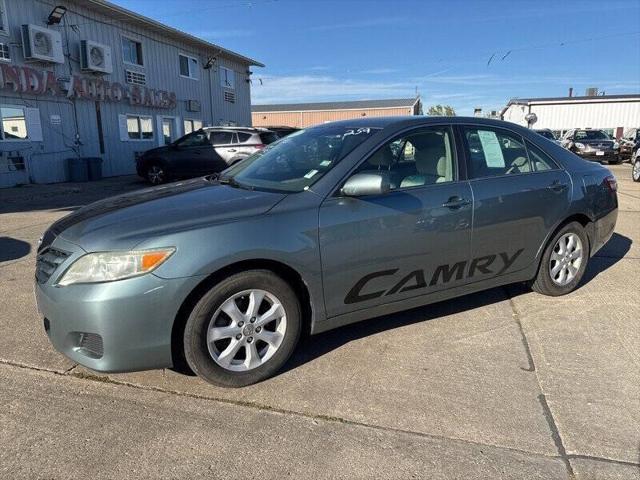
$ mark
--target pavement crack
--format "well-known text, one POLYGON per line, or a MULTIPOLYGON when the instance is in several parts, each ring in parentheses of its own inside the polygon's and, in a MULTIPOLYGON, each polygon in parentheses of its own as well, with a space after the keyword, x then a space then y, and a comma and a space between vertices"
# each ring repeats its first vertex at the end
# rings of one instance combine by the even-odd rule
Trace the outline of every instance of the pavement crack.
POLYGON ((640 467, 640 463, 633 462, 603 457, 598 457, 589 455, 573 454, 568 454, 567 457, 571 460, 587 460, 600 462, 619 465, 635 467, 640 467))
POLYGON ((190 398, 263 411, 283 415, 288 415, 315 421, 322 421, 341 424, 384 432, 414 436, 441 442, 446 441, 469 445, 481 449, 487 447, 533 457, 553 459, 564 461, 561 457, 502 445, 490 444, 464 439, 439 435, 380 425, 370 424, 332 415, 308 413, 270 406, 250 401, 238 400, 203 395, 122 381, 115 380, 107 376, 98 375, 82 371, 71 371, 76 365, 66 371, 59 371, 41 368, 4 360, 0 360, 0 363, 10 367, 19 368, 70 378, 127 387, 150 392, 156 392, 171 395, 175 395, 190 398))
POLYGON ((529 343, 521 321, 521 317, 510 292, 508 288, 504 287, 505 294, 507 295, 513 314, 513 316, 519 328, 523 345, 526 353, 529 365, 529 369, 523 369, 535 373, 537 382, 541 393, 538 396, 538 400, 541 405, 543 415, 550 429, 552 438, 560 457, 565 465, 570 479, 574 479, 575 475, 564 445, 563 441, 549 405, 541 382, 535 364, 529 343))

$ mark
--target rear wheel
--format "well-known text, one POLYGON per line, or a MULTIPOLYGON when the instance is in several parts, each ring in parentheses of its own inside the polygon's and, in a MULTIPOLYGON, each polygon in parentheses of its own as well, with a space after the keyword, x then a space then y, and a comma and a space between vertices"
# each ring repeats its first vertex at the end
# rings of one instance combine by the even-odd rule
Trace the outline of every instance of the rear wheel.
POLYGON ((639 159, 636 155, 635 161, 632 166, 632 177, 635 182, 640 182, 640 157, 639 159))
POLYGON ((241 387, 261 381, 274 375, 284 364, 293 352, 300 336, 301 316, 300 304, 294 292, 288 284, 278 276, 268 270, 251 270, 233 275, 215 286, 198 302, 186 323, 184 337, 185 357, 192 370, 202 378, 212 384, 229 387, 241 387))
POLYGON ((148 166, 146 170, 145 175, 146 179, 153 185, 159 185, 167 181, 168 177, 165 170, 163 166, 157 163, 153 163, 148 166))
POLYGON ((538 273, 532 285, 533 290, 545 295, 556 296, 567 294, 576 288, 585 272, 589 257, 589 247, 588 238, 582 225, 575 221, 566 225, 557 232, 547 246, 544 252, 538 273))

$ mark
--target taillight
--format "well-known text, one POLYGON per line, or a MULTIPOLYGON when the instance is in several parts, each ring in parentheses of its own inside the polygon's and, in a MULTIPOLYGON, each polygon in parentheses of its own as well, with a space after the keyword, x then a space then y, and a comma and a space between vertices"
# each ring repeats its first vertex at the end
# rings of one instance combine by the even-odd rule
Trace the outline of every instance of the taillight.
POLYGON ((616 178, 612 175, 605 177, 606 178, 602 181, 608 187, 611 192, 617 192, 617 182, 616 178))

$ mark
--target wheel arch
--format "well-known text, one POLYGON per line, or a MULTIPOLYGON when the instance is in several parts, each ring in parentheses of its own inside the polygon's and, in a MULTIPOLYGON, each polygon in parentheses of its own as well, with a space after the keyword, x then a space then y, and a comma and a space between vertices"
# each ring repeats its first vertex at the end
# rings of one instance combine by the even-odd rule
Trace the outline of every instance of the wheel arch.
POLYGON ((594 228, 594 221, 587 215, 583 213, 573 213, 558 223, 549 233, 540 246, 536 255, 536 262, 537 264, 534 273, 534 279, 537 275, 541 265, 543 254, 549 243, 555 236, 557 232, 569 223, 576 222, 582 225, 587 235, 589 252, 591 252, 591 246, 593 243, 593 237, 595 233, 594 228))
POLYGON ((225 278, 243 271, 260 269, 270 271, 279 276, 291 286, 299 299, 302 311, 302 334, 306 336, 310 333, 313 313, 309 289, 299 272, 287 264, 272 259, 251 259, 236 262, 223 267, 209 275, 203 280, 190 292, 182 303, 174 320, 171 333, 171 353, 173 365, 175 369, 189 371, 184 355, 183 335, 187 320, 191 312, 202 296, 214 286, 225 278))

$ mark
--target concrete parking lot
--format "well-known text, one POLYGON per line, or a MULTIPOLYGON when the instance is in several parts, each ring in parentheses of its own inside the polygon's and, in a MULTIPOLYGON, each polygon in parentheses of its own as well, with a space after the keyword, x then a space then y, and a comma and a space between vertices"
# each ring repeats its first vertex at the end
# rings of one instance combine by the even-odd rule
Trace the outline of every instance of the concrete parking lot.
POLYGON ((131 176, 89 184, 37 186, 0 190, 0 468, 0 478, 264 478, 387 478, 640 479, 640 217, 640 184, 631 182, 629 164, 610 167, 618 178, 620 209, 615 237, 591 261, 582 287, 564 298, 543 297, 520 286, 501 288, 346 327, 304 341, 283 373, 261 384, 237 390, 218 389, 195 378, 169 370, 102 376, 75 365, 51 348, 34 307, 32 285, 37 239, 49 224, 78 206, 103 197, 144 186, 131 176))

